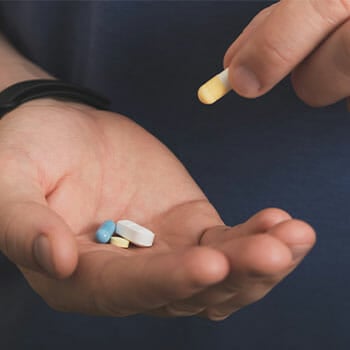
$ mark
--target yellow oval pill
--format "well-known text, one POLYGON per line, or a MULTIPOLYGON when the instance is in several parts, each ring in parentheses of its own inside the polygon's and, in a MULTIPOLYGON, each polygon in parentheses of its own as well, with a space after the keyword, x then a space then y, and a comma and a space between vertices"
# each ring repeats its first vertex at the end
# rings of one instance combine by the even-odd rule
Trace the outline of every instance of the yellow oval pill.
POLYGON ((124 248, 128 248, 130 243, 129 241, 121 237, 111 237, 110 242, 112 244, 119 247, 124 248))

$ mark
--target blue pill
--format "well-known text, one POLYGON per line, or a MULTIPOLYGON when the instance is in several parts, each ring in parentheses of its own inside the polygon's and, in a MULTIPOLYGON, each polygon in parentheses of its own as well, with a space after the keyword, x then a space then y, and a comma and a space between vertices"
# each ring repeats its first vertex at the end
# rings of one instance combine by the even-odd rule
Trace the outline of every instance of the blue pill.
POLYGON ((106 220, 108 221, 103 222, 96 232, 96 241, 100 243, 107 243, 110 239, 115 231, 116 227, 116 224, 111 220, 106 220))

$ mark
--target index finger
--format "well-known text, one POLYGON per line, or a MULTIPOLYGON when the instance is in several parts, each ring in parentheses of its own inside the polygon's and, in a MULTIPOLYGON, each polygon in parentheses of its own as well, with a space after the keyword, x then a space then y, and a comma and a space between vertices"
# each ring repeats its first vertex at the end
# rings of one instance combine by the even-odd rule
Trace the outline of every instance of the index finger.
POLYGON ((333 31, 341 24, 350 17, 350 0, 282 0, 273 10, 265 21, 254 32, 241 47, 239 51, 231 55, 229 50, 225 58, 226 68, 229 62, 229 79, 232 87, 239 95, 252 98, 260 96, 267 92, 295 68, 301 62, 333 31))

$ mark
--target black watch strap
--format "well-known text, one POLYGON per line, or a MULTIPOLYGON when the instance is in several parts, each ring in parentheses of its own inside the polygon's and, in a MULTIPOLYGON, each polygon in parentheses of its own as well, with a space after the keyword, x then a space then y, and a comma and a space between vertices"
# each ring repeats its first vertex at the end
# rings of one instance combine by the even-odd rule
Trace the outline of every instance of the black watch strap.
POLYGON ((38 80, 30 80, 17 83, 0 92, 0 118, 5 114, 17 107, 23 103, 34 99, 50 97, 79 102, 90 105, 98 109, 107 109, 110 103, 109 100, 97 94, 89 89, 77 86, 58 80, 52 80, 40 79, 38 80))

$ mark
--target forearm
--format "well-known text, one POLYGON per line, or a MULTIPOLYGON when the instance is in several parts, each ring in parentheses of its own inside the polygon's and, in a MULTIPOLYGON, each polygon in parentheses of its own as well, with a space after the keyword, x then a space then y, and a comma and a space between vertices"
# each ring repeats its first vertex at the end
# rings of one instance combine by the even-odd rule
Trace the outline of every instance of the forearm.
POLYGON ((42 79, 53 78, 53 77, 33 63, 24 57, 19 53, 15 49, 6 39, 0 32, 0 91, 13 84, 21 81, 33 79, 42 79))

